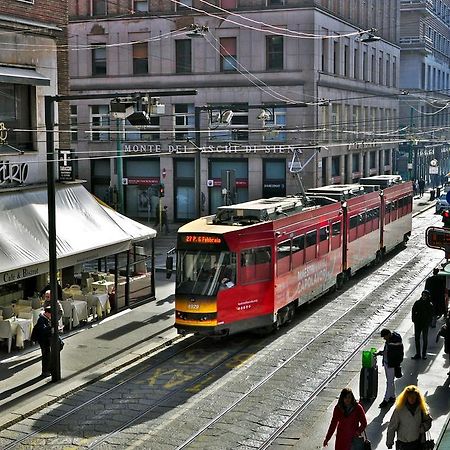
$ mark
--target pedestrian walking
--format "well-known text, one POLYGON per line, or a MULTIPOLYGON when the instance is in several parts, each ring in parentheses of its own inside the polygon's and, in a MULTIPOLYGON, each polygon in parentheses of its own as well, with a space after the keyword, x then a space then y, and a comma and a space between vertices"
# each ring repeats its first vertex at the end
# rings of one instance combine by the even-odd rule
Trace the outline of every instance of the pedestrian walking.
POLYGON ((397 398, 396 405, 388 425, 386 445, 388 449, 392 449, 394 444, 395 434, 397 435, 396 450, 422 450, 422 443, 425 439, 425 434, 431 427, 432 419, 429 413, 429 409, 424 397, 416 385, 410 385, 405 388, 397 398))
POLYGON ((161 221, 162 227, 164 227, 165 234, 169 234, 168 217, 168 207, 165 205, 163 208, 162 214, 161 217, 161 221))
POLYGON ((326 446, 337 428, 336 437, 335 450, 357 450, 360 442, 359 438, 367 426, 367 421, 364 410, 361 405, 357 402, 351 389, 345 387, 341 392, 337 404, 334 409, 332 420, 322 446, 326 446))
POLYGON ((404 348, 400 334, 385 328, 381 330, 380 335, 385 340, 384 349, 376 354, 382 356, 382 364, 385 370, 386 382, 386 388, 383 400, 378 407, 383 408, 395 402, 395 383, 394 383, 396 375, 399 379, 401 375, 401 366, 404 356, 404 348))
POLYGON ((423 198, 425 186, 425 180, 422 178, 420 178, 418 182, 419 192, 419 196, 423 198))
POLYGON ((431 327, 435 329, 437 319, 444 315, 445 317, 445 299, 446 281, 444 276, 439 275, 440 268, 435 268, 431 277, 427 278, 425 285, 425 289, 429 291, 431 296, 431 302, 433 305, 433 315, 431 327))
POLYGON ((40 347, 42 356, 42 371, 41 376, 44 377, 50 376, 52 371, 51 362, 52 362, 51 353, 51 337, 52 333, 51 318, 51 307, 47 305, 44 310, 39 316, 37 321, 35 325, 31 336, 31 340, 37 341, 40 347))
POLYGON ((418 185, 418 181, 417 179, 413 181, 413 195, 414 197, 418 195, 419 189, 418 185))
MULTIPOLYGON (((447 314, 447 317, 444 325, 442 326, 437 334, 436 339, 436 344, 438 341, 440 336, 444 338, 444 352, 448 355, 449 361, 450 364, 450 318, 447 314)), ((446 374, 450 376, 450 371, 446 374)))
POLYGON ((412 310, 412 321, 414 324, 414 329, 416 354, 411 358, 415 360, 420 359, 422 354, 422 359, 427 359, 428 329, 432 322, 433 312, 433 307, 431 300, 430 292, 428 290, 424 290, 420 298, 414 304, 412 310), (420 340, 422 336, 422 353, 421 348, 420 340))

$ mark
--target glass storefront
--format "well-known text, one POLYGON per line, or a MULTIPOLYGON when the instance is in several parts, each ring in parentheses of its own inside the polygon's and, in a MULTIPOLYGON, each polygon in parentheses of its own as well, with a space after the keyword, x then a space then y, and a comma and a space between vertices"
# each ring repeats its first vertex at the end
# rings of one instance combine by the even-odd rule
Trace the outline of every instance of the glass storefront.
POLYGON ((196 217, 195 204, 195 164, 194 159, 191 158, 187 159, 174 159, 174 206, 175 220, 184 221, 192 220, 196 217))
POLYGON ((286 160, 282 159, 283 160, 277 159, 278 160, 270 159, 263 159, 263 198, 278 197, 282 197, 286 196, 286 169, 287 165, 286 160))

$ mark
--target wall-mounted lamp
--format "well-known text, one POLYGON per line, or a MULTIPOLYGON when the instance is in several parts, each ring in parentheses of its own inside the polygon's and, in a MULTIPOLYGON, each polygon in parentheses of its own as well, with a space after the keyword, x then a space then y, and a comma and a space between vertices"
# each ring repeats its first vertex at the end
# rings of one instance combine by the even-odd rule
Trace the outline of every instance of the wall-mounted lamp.
POLYGON ((364 43, 375 42, 381 40, 381 37, 377 36, 376 37, 374 33, 377 31, 374 27, 366 32, 361 32, 360 37, 360 41, 364 43))

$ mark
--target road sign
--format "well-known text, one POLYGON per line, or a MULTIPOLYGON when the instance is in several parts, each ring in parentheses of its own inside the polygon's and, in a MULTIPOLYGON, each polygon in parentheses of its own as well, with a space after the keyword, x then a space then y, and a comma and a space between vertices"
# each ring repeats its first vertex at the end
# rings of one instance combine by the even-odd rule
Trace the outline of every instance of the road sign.
POLYGON ((426 231, 426 245, 431 248, 444 250, 448 254, 450 251, 450 229, 447 229, 435 227, 429 227, 426 231))

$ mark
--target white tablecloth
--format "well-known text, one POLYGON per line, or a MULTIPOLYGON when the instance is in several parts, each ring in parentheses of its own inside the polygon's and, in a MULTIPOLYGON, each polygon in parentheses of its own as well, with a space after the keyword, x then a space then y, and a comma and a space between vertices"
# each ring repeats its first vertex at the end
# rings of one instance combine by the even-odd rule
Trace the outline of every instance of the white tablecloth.
POLYGON ((107 293, 111 293, 114 287, 115 283, 111 281, 101 280, 100 281, 94 282, 92 284, 92 288, 95 289, 100 292, 107 293))
POLYGON ((97 299, 96 309, 96 313, 98 317, 98 318, 102 318, 104 312, 107 314, 111 313, 110 312, 110 307, 109 298, 108 294, 96 294, 92 295, 97 299))
POLYGON ((88 318, 88 312, 87 303, 86 301, 78 300, 70 300, 71 305, 72 303, 73 325, 74 327, 78 326, 80 321, 83 320, 87 320, 88 318))
POLYGON ((30 339, 31 334, 33 326, 33 322, 32 319, 15 318, 5 319, 11 323, 11 328, 12 334, 16 336, 16 345, 19 349, 24 347, 24 341, 30 339))

